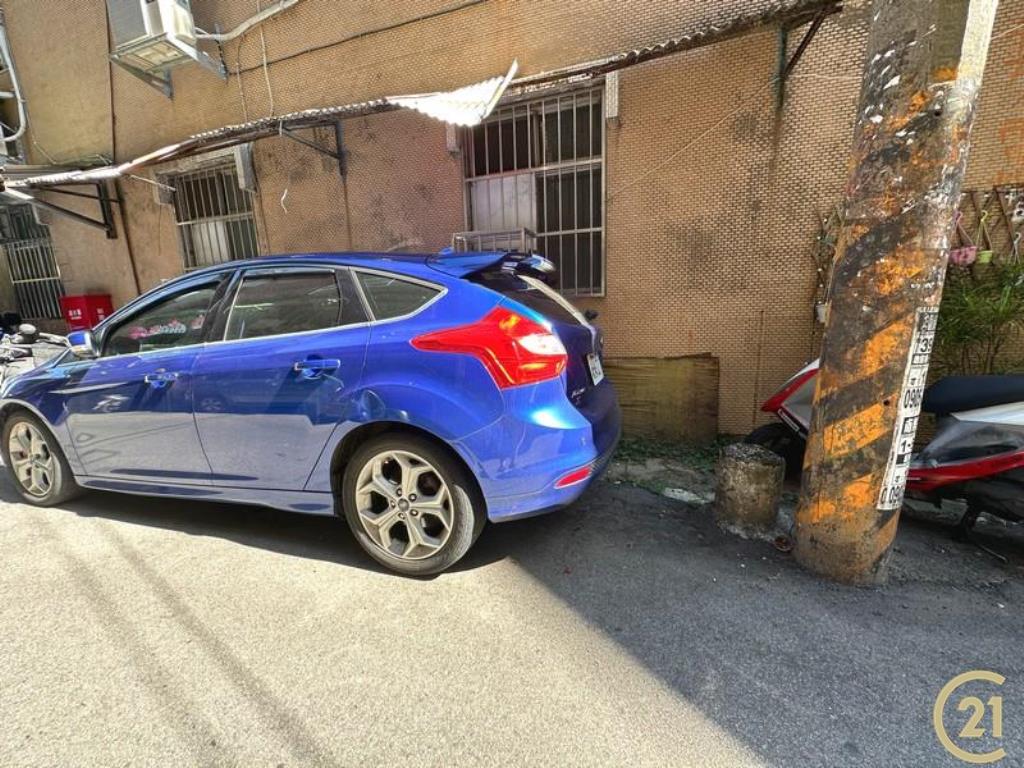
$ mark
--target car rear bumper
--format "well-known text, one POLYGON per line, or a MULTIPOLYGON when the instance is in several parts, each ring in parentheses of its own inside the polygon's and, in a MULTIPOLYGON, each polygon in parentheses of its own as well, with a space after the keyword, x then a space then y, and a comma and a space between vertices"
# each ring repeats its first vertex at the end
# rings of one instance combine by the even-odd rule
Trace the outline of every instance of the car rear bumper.
POLYGON ((496 522, 531 516, 563 507, 575 501, 604 470, 614 453, 621 431, 621 417, 614 389, 607 382, 594 389, 585 406, 578 408, 567 400, 563 391, 544 390, 552 385, 561 386, 561 382, 556 380, 532 387, 524 387, 510 395, 506 416, 485 428, 455 443, 455 447, 474 471, 486 500, 489 520, 496 522), (585 479, 560 488, 555 485, 561 478, 583 467, 591 467, 591 472, 585 479))

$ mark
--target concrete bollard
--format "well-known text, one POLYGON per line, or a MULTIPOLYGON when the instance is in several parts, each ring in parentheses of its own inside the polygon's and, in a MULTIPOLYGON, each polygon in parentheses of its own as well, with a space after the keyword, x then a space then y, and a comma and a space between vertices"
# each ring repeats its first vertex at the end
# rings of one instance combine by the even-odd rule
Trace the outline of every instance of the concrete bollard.
POLYGON ((727 445, 721 452, 717 467, 717 488, 715 510, 716 521, 723 527, 755 532, 769 532, 774 529, 785 473, 785 461, 779 456, 760 446, 740 443, 727 445))

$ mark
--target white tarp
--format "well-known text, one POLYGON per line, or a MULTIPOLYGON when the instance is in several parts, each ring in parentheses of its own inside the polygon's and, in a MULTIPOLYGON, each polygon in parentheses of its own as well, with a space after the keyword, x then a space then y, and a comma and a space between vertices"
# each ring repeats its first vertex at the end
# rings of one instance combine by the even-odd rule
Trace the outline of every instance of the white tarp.
POLYGON ((478 124, 489 115, 515 75, 518 67, 518 63, 514 60, 507 73, 503 76, 493 78, 452 91, 420 95, 392 97, 389 101, 404 107, 415 110, 441 121, 461 126, 473 126, 478 124))

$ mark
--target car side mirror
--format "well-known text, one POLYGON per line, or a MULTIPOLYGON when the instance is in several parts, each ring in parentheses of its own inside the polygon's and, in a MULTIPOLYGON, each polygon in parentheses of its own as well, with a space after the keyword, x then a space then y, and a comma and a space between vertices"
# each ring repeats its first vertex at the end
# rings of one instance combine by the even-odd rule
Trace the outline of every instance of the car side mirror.
POLYGON ((598 318, 599 314, 598 310, 590 309, 586 309, 583 314, 585 318, 588 322, 592 322, 598 318))
POLYGON ((76 357, 86 359, 91 359, 99 356, 99 351, 97 347, 95 337, 91 330, 80 330, 69 333, 67 337, 70 349, 76 357))

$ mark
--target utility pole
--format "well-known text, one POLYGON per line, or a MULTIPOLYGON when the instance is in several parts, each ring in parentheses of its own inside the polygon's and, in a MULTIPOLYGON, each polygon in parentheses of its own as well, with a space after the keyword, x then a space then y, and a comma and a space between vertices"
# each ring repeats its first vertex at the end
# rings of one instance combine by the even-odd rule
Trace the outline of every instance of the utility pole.
POLYGON ((844 221, 839 237, 806 456, 801 501, 796 515, 795 556, 805 567, 842 582, 864 584, 883 582, 900 510, 932 344, 948 250, 965 169, 971 129, 998 0, 875 0, 854 134, 850 176, 845 190, 844 221))

